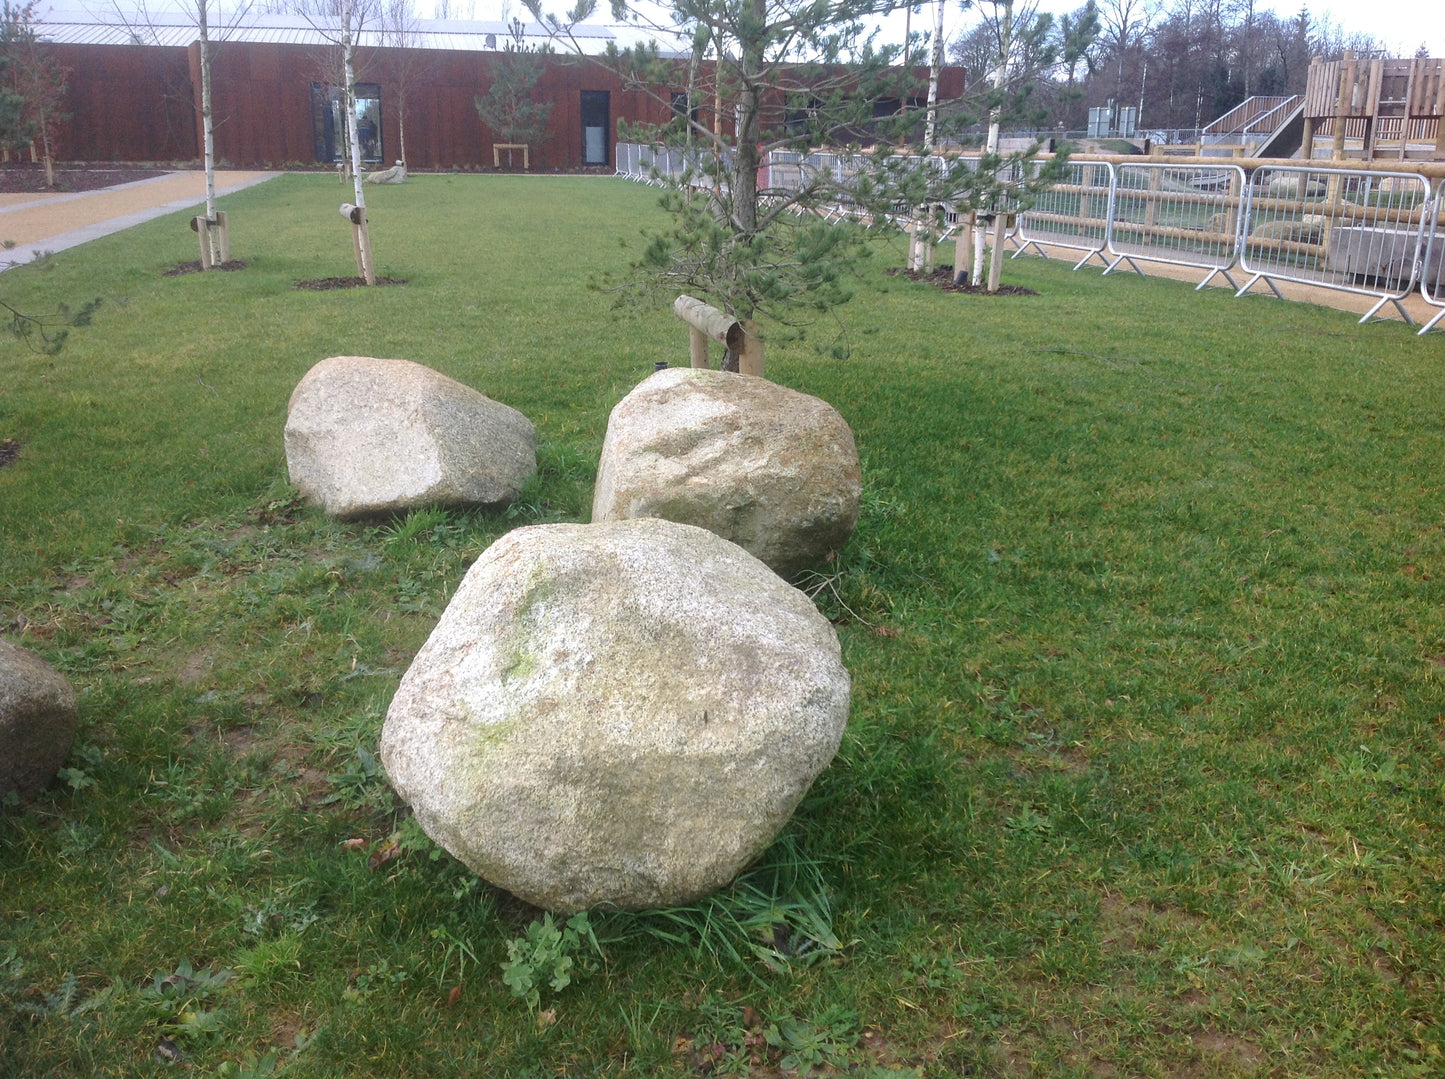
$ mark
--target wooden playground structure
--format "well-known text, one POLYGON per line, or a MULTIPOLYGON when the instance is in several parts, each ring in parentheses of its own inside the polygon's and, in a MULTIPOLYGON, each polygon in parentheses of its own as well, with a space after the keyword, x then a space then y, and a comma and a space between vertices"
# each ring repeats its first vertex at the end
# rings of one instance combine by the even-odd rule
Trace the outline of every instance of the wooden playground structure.
POLYGON ((1445 160, 1445 59, 1429 58, 1357 60, 1348 51, 1343 59, 1329 62, 1317 58, 1311 63, 1303 105, 1302 159, 1320 157, 1407 160, 1445 160))

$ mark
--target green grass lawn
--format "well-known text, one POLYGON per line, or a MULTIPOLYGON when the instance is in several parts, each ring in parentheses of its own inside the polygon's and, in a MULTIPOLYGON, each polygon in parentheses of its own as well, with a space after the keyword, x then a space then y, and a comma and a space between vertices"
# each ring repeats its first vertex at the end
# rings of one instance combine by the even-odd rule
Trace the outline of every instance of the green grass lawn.
POLYGON ((378 269, 404 287, 298 292, 294 281, 355 272, 335 180, 294 174, 225 199, 243 272, 164 278, 164 269, 197 255, 182 216, 163 219, 0 277, 0 294, 26 310, 104 296, 97 318, 52 359, 0 342, 0 438, 19 442, 20 459, 0 471, 0 633, 53 662, 79 689, 83 727, 62 783, 34 807, 0 816, 0 1073, 20 1077, 257 1074, 345 1077, 823 1074, 955 1076, 1439 1075, 1445 1068, 1445 540, 1443 339, 1333 311, 1022 258, 1005 275, 1040 295, 997 299, 948 294, 882 272, 902 262, 901 242, 881 241, 841 319, 769 346, 769 377, 831 401, 853 425, 864 461, 864 510, 855 539, 813 587, 838 628, 855 691, 849 734, 775 850, 731 892, 690 910, 645 916, 594 914, 587 933, 556 939, 528 908, 474 879, 409 825, 371 757, 391 694, 473 557, 503 531, 532 521, 585 520, 609 409, 660 360, 686 363, 687 333, 667 308, 619 311, 588 280, 625 267, 657 211, 651 189, 606 179, 424 176, 369 194, 378 269), (290 390, 318 359, 348 353, 415 359, 524 411, 539 427, 540 477, 509 514, 418 513, 386 524, 336 524, 298 503, 286 480, 281 431, 290 390), (528 1003, 502 977, 556 973, 559 955, 575 960, 568 985, 528 1003))

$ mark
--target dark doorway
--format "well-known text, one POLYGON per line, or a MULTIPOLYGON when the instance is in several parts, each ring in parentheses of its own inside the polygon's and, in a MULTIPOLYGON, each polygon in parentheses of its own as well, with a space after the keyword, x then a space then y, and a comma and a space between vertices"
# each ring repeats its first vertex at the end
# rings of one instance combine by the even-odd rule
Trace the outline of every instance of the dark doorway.
MULTIPOLYGON (((345 137, 345 94, 341 88, 312 82, 313 129, 316 160, 320 163, 341 162, 348 152, 345 137)), ((382 159, 381 130, 381 98, 379 84, 357 83, 356 87, 358 120, 362 161, 377 162, 382 159)))
POLYGON ((584 165, 607 165, 610 161, 610 142, 608 135, 610 124, 610 93, 606 91, 580 91, 580 106, 584 165))

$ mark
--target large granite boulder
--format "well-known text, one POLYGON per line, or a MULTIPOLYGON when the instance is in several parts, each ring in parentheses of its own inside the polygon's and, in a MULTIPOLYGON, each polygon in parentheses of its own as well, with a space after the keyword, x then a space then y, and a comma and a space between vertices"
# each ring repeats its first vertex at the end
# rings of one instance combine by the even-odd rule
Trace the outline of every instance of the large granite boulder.
POLYGON ((612 410, 601 456, 593 503, 593 521, 656 517, 700 526, 740 545, 786 577, 818 563, 845 544, 858 521, 861 469, 851 429, 835 409, 821 400, 758 378, 703 369, 671 368, 651 375, 612 410))
POLYGON ((372 184, 400 184, 408 182, 408 174, 406 166, 402 161, 398 160, 392 168, 368 173, 364 178, 364 182, 372 184))
POLYGON ((67 680, 33 652, 0 639, 0 799, 14 792, 22 802, 30 800, 52 781, 70 753, 78 726, 76 695, 67 680))
POLYGON ((486 879, 539 907, 568 912, 600 905, 637 909, 689 902, 724 885, 769 845, 839 745, 848 714, 850 683, 834 630, 806 598, 746 552, 702 529, 657 519, 600 524, 534 526, 515 530, 495 542, 475 563, 399 686, 382 730, 380 756, 389 778, 428 835, 486 879))
POLYGON ((291 395, 284 436, 289 476, 303 496, 332 516, 345 519, 400 512, 425 505, 501 505, 513 501, 536 470, 535 427, 521 413, 427 367, 406 360, 340 356, 321 361, 306 374, 291 395))

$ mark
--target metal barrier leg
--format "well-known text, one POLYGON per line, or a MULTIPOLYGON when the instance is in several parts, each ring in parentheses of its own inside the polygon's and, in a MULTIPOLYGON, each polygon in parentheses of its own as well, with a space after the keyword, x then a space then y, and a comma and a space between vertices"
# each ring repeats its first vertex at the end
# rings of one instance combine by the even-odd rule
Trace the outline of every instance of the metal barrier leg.
POLYGON ((1107 275, 1118 267, 1122 262, 1128 262, 1129 266, 1141 277, 1146 276, 1142 270, 1134 260, 1129 255, 1119 255, 1104 271, 1104 275, 1107 275))
POLYGON ((1090 262, 1093 258, 1097 257, 1107 266, 1109 262, 1101 249, 1095 249, 1087 253, 1072 269, 1076 271, 1090 262))
POLYGON ((1220 267, 1215 267, 1196 287, 1196 291, 1203 290, 1213 279, 1216 275, 1223 276, 1232 289, 1239 290, 1238 284, 1231 275, 1228 269, 1220 267))
POLYGON ((1274 282, 1262 273, 1256 273, 1244 287, 1239 289, 1236 293, 1236 298, 1244 296, 1259 281, 1263 280, 1269 287, 1277 299, 1283 300, 1284 297, 1274 282))
POLYGON ((1368 322, 1388 303, 1392 303, 1407 324, 1414 325, 1413 319, 1398 298, 1390 297, 1381 298, 1356 324, 1363 324, 1368 322))
POLYGON ((1445 319, 1445 309, 1443 309, 1421 327, 1418 334, 1422 336, 1434 329, 1436 325, 1445 319))

